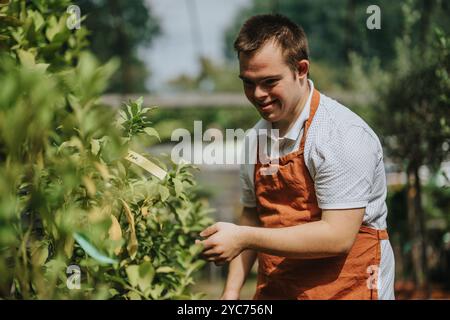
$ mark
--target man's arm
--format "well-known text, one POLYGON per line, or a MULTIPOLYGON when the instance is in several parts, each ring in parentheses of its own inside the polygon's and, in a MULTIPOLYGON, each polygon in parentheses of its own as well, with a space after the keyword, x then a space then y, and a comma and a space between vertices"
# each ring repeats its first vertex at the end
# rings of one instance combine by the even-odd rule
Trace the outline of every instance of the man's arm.
MULTIPOLYGON (((246 278, 252 267, 256 259, 256 251, 249 249, 243 251, 235 258, 230 262, 227 279, 221 299, 239 299, 239 295, 246 278)), ((257 215, 256 208, 243 207, 242 214, 240 220, 240 225, 245 226, 259 226, 259 220, 257 215)))
POLYGON ((301 225, 283 228, 247 228, 243 229, 244 238, 246 242, 245 247, 270 254, 288 257, 301 258, 323 258, 347 253, 352 247, 362 223, 364 208, 360 209, 330 210, 324 210, 322 213, 322 220, 301 225))
POLYGON ((211 261, 230 261, 245 249, 251 249, 275 255, 298 258, 320 258, 340 255, 348 252, 354 243, 363 219, 365 208, 357 209, 329 210, 322 210, 322 220, 285 228, 267 228, 244 226, 238 226, 228 223, 218 223, 204 230, 200 235, 208 237, 203 243, 205 248, 204 255, 211 261))

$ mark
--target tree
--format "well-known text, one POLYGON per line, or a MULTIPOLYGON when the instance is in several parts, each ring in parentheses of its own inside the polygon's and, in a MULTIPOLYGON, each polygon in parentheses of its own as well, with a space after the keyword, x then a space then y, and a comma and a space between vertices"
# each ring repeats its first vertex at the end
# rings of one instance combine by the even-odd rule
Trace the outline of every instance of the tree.
POLYGON ((395 54, 395 39, 402 24, 402 17, 399 2, 381 0, 376 3, 381 7, 382 23, 382 30, 368 30, 366 26, 367 13, 365 8, 374 3, 368 0, 358 1, 349 0, 342 2, 338 2, 331 0, 306 0, 302 1, 286 0, 274 2, 270 0, 253 1, 250 7, 243 9, 236 17, 225 33, 225 54, 230 59, 235 59, 233 48, 233 42, 241 25, 246 19, 255 14, 275 12, 285 15, 303 27, 308 37, 312 61, 319 60, 331 65, 348 66, 348 56, 350 52, 354 52, 366 58, 377 57, 387 63, 393 59, 395 54))
POLYGON ((429 292, 427 256, 426 251, 427 238, 426 227, 426 217, 422 202, 422 185, 419 173, 420 166, 426 165, 433 173, 438 170, 443 160, 448 159, 448 150, 445 146, 450 142, 450 82, 448 73, 450 69, 450 60, 449 47, 450 43, 449 30, 441 31, 432 20, 433 8, 437 9, 438 1, 424 5, 424 1, 408 1, 404 6, 405 27, 401 38, 397 43, 397 57, 395 61, 395 68, 389 76, 389 80, 381 90, 381 98, 376 107, 375 121, 380 132, 389 157, 401 165, 407 176, 407 203, 409 236, 412 244, 411 256, 414 274, 414 281, 418 287, 429 292))
POLYGON ((137 52, 138 48, 142 46, 150 46, 154 38, 160 33, 160 29, 158 20, 153 14, 148 4, 142 0, 137 1, 115 0, 106 1, 106 0, 95 1, 91 0, 79 0, 75 2, 81 9, 82 14, 86 16, 86 20, 83 22, 90 31, 89 39, 91 49, 102 62, 104 62, 115 56, 119 57, 121 62, 121 66, 117 73, 113 76, 110 86, 108 90, 112 92, 133 93, 146 91, 145 83, 149 73, 143 61, 138 57, 137 52))

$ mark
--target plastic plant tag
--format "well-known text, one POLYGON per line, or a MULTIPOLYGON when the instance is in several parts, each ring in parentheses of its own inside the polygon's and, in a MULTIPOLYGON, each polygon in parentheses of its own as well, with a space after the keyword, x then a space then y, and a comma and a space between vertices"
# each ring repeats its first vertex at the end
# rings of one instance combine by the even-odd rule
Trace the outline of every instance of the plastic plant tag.
POLYGON ((141 155, 133 151, 129 150, 127 155, 125 158, 129 161, 139 166, 158 178, 162 180, 164 179, 167 173, 167 172, 152 162, 141 155))

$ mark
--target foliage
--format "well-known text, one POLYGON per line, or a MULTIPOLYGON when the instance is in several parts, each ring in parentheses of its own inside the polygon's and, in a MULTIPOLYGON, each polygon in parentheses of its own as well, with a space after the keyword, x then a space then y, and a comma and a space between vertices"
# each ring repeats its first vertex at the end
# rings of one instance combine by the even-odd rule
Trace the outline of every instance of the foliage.
POLYGON ((241 82, 238 78, 239 71, 237 65, 232 63, 224 64, 212 63, 214 62, 207 58, 200 58, 200 71, 198 75, 192 77, 186 75, 182 75, 170 81, 169 84, 175 89, 186 91, 191 90, 195 90, 221 92, 242 92, 242 86, 241 82))
POLYGON ((162 142, 170 142, 172 131, 178 128, 186 128, 193 136, 194 132, 194 121, 202 121, 203 130, 210 128, 216 128, 222 131, 225 137, 225 129, 232 129, 241 128, 245 130, 252 128, 254 124, 258 121, 260 117, 256 110, 252 106, 242 107, 207 107, 197 108, 193 107, 173 108, 163 108, 155 110, 152 118, 155 122, 155 128, 160 134, 162 142))
MULTIPOLYGON (((409 236, 408 225, 407 190, 406 186, 398 185, 390 187, 386 201, 388 209, 388 225, 391 232, 390 237, 395 244, 401 244, 401 248, 400 255, 396 255, 396 261, 401 264, 403 273, 398 275, 400 280, 411 277, 413 272, 413 266, 408 256, 411 252, 413 244, 413 239, 409 236)), ((446 243, 445 234, 448 234, 448 226, 450 226, 450 214, 448 216, 450 200, 450 188, 444 188, 436 182, 438 175, 435 175, 428 183, 424 185, 422 197, 424 202, 424 208, 427 216, 428 226, 429 239, 428 246, 428 251, 436 251, 445 250, 446 243)), ((448 279, 448 270, 445 260, 438 261, 431 271, 435 273, 442 272, 448 279)))
MULTIPOLYGON (((400 165, 407 177, 407 190, 406 195, 408 232, 407 236, 411 247, 410 256, 413 268, 412 274, 417 285, 426 287, 429 283, 429 255, 427 249, 428 237, 432 235, 426 227, 434 207, 424 202, 422 180, 418 170, 423 166, 427 166, 433 176, 438 172, 443 161, 448 160, 448 148, 450 141, 450 106, 449 102, 450 84, 448 73, 450 66, 449 44, 450 40, 448 31, 433 27, 429 20, 432 15, 432 11, 429 5, 425 11, 420 11, 418 1, 411 0, 405 2, 402 7, 405 23, 404 32, 396 43, 396 60, 384 86, 378 90, 378 101, 371 104, 375 110, 373 119, 377 129, 381 134, 383 144, 391 160, 400 165), (419 47, 414 40, 417 36, 421 41, 419 47), (420 33, 415 33, 419 25, 420 33)), ((443 226, 448 229, 448 225, 443 226)))
MULTIPOLYGON (((384 138, 384 144, 388 149, 389 155, 395 160, 413 162, 415 166, 426 164, 436 171, 448 153, 444 145, 450 143, 450 106, 449 102, 450 84, 448 73, 450 69, 450 57, 449 50, 450 36, 442 30, 436 28, 429 45, 421 50, 417 50, 412 44, 410 35, 406 33, 404 37, 397 42, 398 58, 395 69, 391 73, 386 86, 380 93, 380 97, 383 103, 377 105, 375 121, 384 138)), ((415 24, 418 20, 409 22, 415 24)))
POLYGON ((19 57, 22 63, 30 65, 34 62, 43 62, 41 68, 49 67, 49 71, 54 72, 59 71, 68 66, 74 66, 81 51, 87 44, 86 38, 87 30, 82 26, 76 33, 66 28, 66 21, 69 16, 65 10, 71 3, 67 0, 59 1, 46 1, 38 0, 30 2, 20 1, 15 0, 8 5, 8 1, 2 1, 6 4, 0 7, 0 50, 5 51, 14 57, 19 57), (52 62, 47 66, 48 62, 52 62))
POLYGON ((98 1, 88 0, 76 0, 76 4, 80 7, 81 13, 87 17, 83 23, 90 30, 88 38, 91 42, 89 47, 102 62, 106 62, 113 57, 117 57, 121 60, 121 65, 117 72, 113 75, 108 91, 113 92, 132 93, 136 92, 139 93, 146 92, 145 83, 150 73, 145 64, 138 55, 138 49, 144 47, 150 46, 155 37, 159 35, 161 31, 158 19, 152 12, 150 5, 146 1, 102 0, 98 1))
POLYGON ((124 159, 129 149, 139 151, 142 137, 158 135, 150 126, 151 109, 142 107, 142 100, 126 103, 118 114, 112 109, 97 103, 98 98, 107 86, 108 80, 117 68, 117 62, 113 60, 102 66, 90 53, 81 50, 84 40, 84 29, 68 32, 65 28, 67 2, 13 1, 10 5, 2 7, 2 23, 0 34, 5 41, 0 58, 0 194, 0 292, 1 298, 39 299, 70 298, 93 299, 117 298, 134 299, 168 299, 196 297, 189 294, 189 287, 193 282, 193 275, 205 262, 198 259, 200 247, 194 244, 198 232, 211 222, 206 205, 198 199, 194 191, 195 182, 188 166, 171 164, 169 169, 163 161, 151 159, 169 172, 162 181, 124 159), (68 289, 74 278, 65 273, 70 265, 79 267, 81 272, 81 290, 68 289), (58 21, 58 30, 50 40, 48 36, 52 21, 58 21), (46 55, 52 49, 55 55, 46 55))
MULTIPOLYGON (((403 3, 385 0, 371 1, 357 1, 351 0, 340 2, 329 0, 306 0, 302 1, 288 0, 279 1, 267 0, 255 0, 247 7, 240 11, 226 32, 224 40, 225 52, 228 58, 234 59, 233 42, 243 22, 252 15, 274 12, 283 14, 302 26, 308 36, 312 59, 338 66, 344 66, 349 64, 348 56, 352 51, 365 58, 372 58, 376 57, 383 62, 383 66, 389 67, 396 56, 395 39, 403 32, 404 17, 402 10, 403 3), (366 26, 366 21, 369 16, 366 12, 368 5, 379 5, 381 12, 381 30, 369 30, 366 26)), ((434 9, 429 21, 433 22, 433 27, 439 27, 444 29, 450 27, 447 17, 450 9, 448 2, 439 0, 423 1, 417 4, 417 10, 434 9)), ((413 42, 418 43, 421 26, 415 26, 413 42)))

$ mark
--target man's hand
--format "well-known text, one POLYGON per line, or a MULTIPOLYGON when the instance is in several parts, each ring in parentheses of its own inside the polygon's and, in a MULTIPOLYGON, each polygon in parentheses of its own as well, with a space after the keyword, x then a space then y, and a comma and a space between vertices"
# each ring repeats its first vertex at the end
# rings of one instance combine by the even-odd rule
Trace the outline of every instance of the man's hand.
POLYGON ((245 248, 245 240, 243 236, 242 227, 231 223, 219 222, 201 231, 200 236, 208 238, 202 241, 197 240, 197 243, 200 243, 204 245, 203 255, 208 261, 215 262, 216 265, 221 265, 232 260, 242 252, 245 248))

